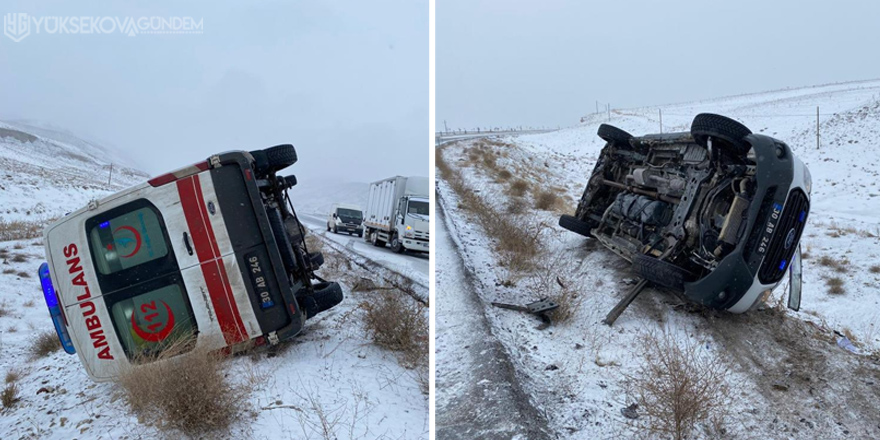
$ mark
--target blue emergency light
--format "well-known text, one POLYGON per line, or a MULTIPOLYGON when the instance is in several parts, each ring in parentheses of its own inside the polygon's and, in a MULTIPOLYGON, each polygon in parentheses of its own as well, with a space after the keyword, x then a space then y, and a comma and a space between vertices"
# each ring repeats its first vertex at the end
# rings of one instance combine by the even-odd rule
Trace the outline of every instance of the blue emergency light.
POLYGON ((69 354, 75 354, 75 349, 67 331, 61 309, 50 277, 48 264, 44 262, 39 269, 39 276, 47 306, 57 334, 64 350, 69 354))

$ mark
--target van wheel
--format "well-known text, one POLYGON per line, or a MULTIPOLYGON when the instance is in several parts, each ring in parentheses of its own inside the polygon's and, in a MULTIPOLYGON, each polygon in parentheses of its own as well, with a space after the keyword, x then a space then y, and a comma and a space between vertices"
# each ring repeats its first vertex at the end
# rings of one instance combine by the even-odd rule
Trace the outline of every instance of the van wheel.
POLYGON ((393 252, 398 253, 403 253, 404 249, 401 242, 400 241, 398 235, 395 233, 392 239, 391 244, 391 248, 393 252))
POLYGON ((629 142, 634 136, 625 131, 616 127, 606 124, 601 124, 598 129, 597 135, 607 142, 624 146, 629 145, 629 142))
POLYGON ((267 175, 281 170, 297 162, 297 156, 295 148, 289 144, 284 144, 265 149, 252 151, 249 153, 254 157, 255 163, 254 165, 256 173, 261 176, 267 175))
POLYGON ((593 237, 591 231, 596 225, 586 222, 581 221, 576 217, 569 215, 562 215, 558 222, 561 227, 586 237, 593 237))
POLYGON ((719 115, 707 113, 703 113, 695 116, 691 128, 691 133, 696 143, 707 148, 708 137, 713 139, 713 146, 735 157, 745 157, 751 147, 745 139, 745 137, 753 133, 747 127, 735 120, 719 115))
POLYGON ((311 289, 301 289, 296 298, 300 303, 302 308, 306 311, 307 319, 313 318, 317 314, 327 310, 339 304, 343 299, 343 293, 341 288, 337 282, 323 282, 312 285, 311 289))

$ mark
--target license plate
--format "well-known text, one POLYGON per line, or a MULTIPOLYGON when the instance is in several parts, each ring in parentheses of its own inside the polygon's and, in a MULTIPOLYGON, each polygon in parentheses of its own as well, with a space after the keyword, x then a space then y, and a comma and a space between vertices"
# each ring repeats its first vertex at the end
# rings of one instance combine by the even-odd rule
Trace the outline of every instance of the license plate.
POLYGON ((773 210, 764 228, 764 233, 758 245, 757 253, 760 255, 764 255, 768 248, 777 224, 782 213, 783 206, 778 203, 773 203, 773 210))
POLYGON ((261 309, 267 309, 274 306, 274 302, 269 291, 266 275, 262 261, 255 253, 250 253, 245 256, 249 271, 252 287, 260 302, 261 309))

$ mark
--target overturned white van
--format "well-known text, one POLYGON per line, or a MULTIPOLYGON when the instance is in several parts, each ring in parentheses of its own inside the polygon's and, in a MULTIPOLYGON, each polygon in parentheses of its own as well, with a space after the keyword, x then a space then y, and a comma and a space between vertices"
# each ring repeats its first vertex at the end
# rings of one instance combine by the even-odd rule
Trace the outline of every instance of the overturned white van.
POLYGON ((320 253, 308 253, 302 229, 286 191, 297 182, 293 176, 282 177, 276 173, 297 161, 293 145, 281 145, 263 150, 226 152, 94 202, 48 226, 44 234, 47 262, 39 271, 46 300, 66 352, 78 354, 90 377, 98 381, 111 379, 134 358, 158 353, 174 341, 192 337, 195 346, 232 352, 258 345, 274 344, 299 334, 305 320, 340 303, 343 295, 339 284, 322 280, 314 272, 324 260, 320 253))

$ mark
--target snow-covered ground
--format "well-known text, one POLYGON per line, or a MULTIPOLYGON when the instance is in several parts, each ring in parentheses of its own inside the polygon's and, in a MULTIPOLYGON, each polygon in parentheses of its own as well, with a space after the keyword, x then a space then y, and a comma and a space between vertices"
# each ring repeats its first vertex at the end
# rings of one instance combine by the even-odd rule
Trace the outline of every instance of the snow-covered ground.
MULTIPOLYGON (((604 143, 595 133, 600 123, 609 123, 636 135, 660 132, 658 107, 612 111, 610 123, 605 115, 590 115, 578 126, 544 134, 497 138, 500 144, 483 146, 494 151, 498 166, 527 181, 531 190, 556 188, 568 208, 545 211, 532 209, 533 194, 526 194, 526 214, 509 214, 509 182, 472 159, 467 150, 484 142, 468 139, 442 148, 443 158, 461 175, 468 189, 538 235, 543 246, 538 271, 523 277, 511 275, 494 248, 495 240, 474 222, 473 215, 460 208, 460 198, 444 179, 437 179, 440 199, 452 224, 466 266, 473 272, 482 302, 526 303, 556 292, 556 282, 542 282, 557 275, 564 284, 574 286, 581 303, 572 320, 540 331, 534 318, 521 313, 489 307, 483 311, 511 359, 523 384, 558 438, 607 438, 636 434, 634 423, 622 417, 621 409, 634 402, 625 391, 625 378, 640 364, 639 334, 663 331, 706 356, 721 359, 732 369, 726 384, 735 391, 724 431, 734 438, 880 438, 880 362, 876 359, 880 348, 880 275, 869 268, 880 263, 880 188, 877 179, 880 154, 880 80, 767 92, 689 103, 662 106, 664 132, 688 130, 694 114, 708 111, 736 118, 755 131, 785 140, 810 168, 813 178, 812 208, 802 244, 810 256, 804 263, 803 309, 798 313, 770 308, 740 316, 708 311, 694 312, 669 293, 651 290, 644 293, 611 329, 599 322, 630 286, 633 275, 627 263, 595 243, 555 226, 561 212, 572 212, 604 143), (837 346, 835 331, 850 334, 862 355, 854 355, 837 346), (846 293, 829 294, 826 279, 840 276, 846 293), (816 149, 816 107, 820 112, 820 147, 816 149), (822 264, 822 256, 841 262, 842 270, 822 264)), ((445 290, 438 280, 436 302, 443 303, 445 290)), ((438 354, 437 377, 448 367, 438 354)), ((464 325, 462 321, 438 321, 438 325, 464 325)), ((784 287, 776 290, 771 303, 784 295, 784 287)), ((716 435, 704 430, 700 434, 708 439, 716 435)))
MULTIPOLYGON (((232 380, 246 382, 255 377, 266 378, 252 390, 244 409, 248 415, 226 438, 280 439, 325 438, 321 431, 326 427, 333 438, 394 439, 428 438, 428 401, 421 388, 419 373, 401 366, 395 354, 373 346, 357 318, 360 302, 372 299, 368 292, 352 292, 351 286, 342 283, 346 298, 340 305, 308 321, 304 331, 274 356, 238 357, 228 361, 232 380), (323 427, 317 409, 324 411, 323 427)), ((35 272, 44 258, 41 238, 0 243, 0 305, 5 312, 0 314, 0 377, 13 370, 19 373, 20 400, 10 409, 0 408, 0 439, 44 438, 49 439, 93 438, 162 438, 167 435, 138 423, 138 419, 121 400, 113 384, 97 384, 88 379, 76 356, 57 351, 44 358, 32 358, 28 350, 36 334, 48 331, 54 333, 35 272)), ((107 186, 101 155, 81 141, 43 137, 52 134, 3 123, 0 127, 17 131, 0 139, 0 215, 10 220, 49 218, 79 208, 91 199, 147 179, 146 175, 134 169, 114 167, 113 185, 107 186)), ((379 268, 361 275, 375 279, 394 275, 379 268)), ((427 298, 427 289, 416 285, 416 291, 427 298)))

